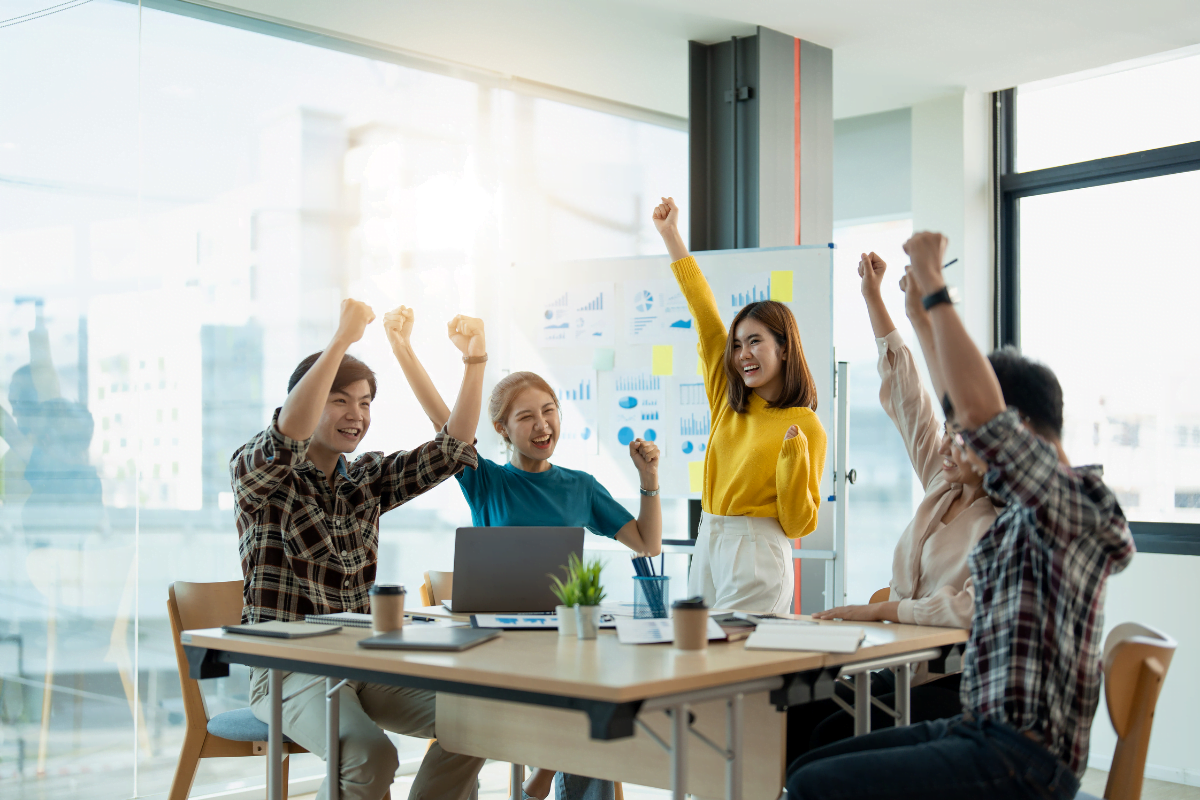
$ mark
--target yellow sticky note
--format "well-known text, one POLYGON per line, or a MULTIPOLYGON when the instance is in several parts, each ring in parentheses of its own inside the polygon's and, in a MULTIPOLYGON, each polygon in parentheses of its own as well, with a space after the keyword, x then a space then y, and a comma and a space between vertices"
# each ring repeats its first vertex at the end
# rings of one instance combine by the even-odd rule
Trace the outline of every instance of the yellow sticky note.
POLYGON ((669 376, 673 374, 673 346, 669 345, 654 345, 652 357, 652 375, 659 376, 669 376))
POLYGON ((772 271, 770 275, 770 299, 775 301, 784 302, 791 302, 793 299, 793 283, 794 271, 786 270, 788 271, 772 271))
POLYGON ((704 461, 694 461, 688 462, 689 484, 689 491, 693 493, 701 492, 703 487, 704 465, 704 461))

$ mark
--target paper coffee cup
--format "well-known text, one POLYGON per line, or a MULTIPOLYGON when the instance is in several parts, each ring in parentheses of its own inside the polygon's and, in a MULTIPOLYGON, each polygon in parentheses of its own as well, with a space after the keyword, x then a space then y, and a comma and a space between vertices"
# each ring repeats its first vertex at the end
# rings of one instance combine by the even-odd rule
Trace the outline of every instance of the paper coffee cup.
POLYGON ((696 597, 677 601, 672 606, 672 612, 674 635, 674 647, 680 650, 691 651, 704 650, 707 646, 708 609, 702 598, 696 597))
POLYGON ((370 588, 372 628, 375 633, 384 633, 401 629, 404 621, 403 615, 406 590, 403 585, 375 584, 370 588))

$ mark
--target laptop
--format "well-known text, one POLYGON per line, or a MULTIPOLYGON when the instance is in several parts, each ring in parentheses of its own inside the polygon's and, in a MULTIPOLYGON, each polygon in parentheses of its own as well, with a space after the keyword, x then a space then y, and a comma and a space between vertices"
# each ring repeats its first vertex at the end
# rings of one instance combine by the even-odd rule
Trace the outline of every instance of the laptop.
POLYGON ((572 553, 582 558, 585 532, 582 527, 471 527, 458 529, 456 533, 453 592, 449 607, 454 614, 553 612, 559 602, 551 590, 551 573, 565 580, 563 569, 572 553))

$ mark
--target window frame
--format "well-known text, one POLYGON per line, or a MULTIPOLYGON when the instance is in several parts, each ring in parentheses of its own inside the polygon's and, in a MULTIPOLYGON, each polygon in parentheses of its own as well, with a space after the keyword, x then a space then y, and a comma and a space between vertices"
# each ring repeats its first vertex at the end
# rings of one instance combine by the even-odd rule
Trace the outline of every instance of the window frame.
MULTIPOLYGON (((993 92, 993 161, 995 193, 995 291, 996 301, 993 337, 997 346, 1012 345, 1020 347, 1020 199, 1027 197, 1200 170, 1200 140, 1186 143, 1025 172, 1016 171, 1016 88, 993 92)), ((1129 521, 1138 548, 1140 552, 1200 556, 1200 523, 1184 523, 1129 521)))

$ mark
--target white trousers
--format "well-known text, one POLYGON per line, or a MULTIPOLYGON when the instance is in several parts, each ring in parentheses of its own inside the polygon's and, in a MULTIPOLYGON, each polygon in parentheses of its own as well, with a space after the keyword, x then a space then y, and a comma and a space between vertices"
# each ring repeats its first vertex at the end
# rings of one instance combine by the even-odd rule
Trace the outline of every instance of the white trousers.
POLYGON ((776 518, 710 515, 706 511, 702 516, 690 569, 688 587, 690 596, 702 596, 709 607, 759 613, 791 613, 794 590, 792 545, 776 518))

